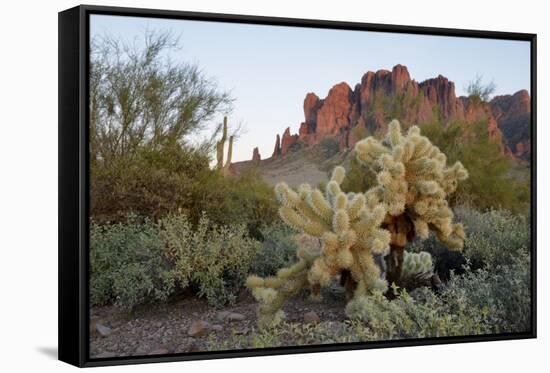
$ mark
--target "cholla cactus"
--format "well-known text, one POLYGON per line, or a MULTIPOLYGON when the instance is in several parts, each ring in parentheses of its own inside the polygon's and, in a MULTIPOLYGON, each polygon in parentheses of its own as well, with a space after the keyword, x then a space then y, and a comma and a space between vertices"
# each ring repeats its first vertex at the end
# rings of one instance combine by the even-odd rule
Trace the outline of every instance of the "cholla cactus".
POLYGON ((260 304, 258 311, 260 322, 269 320, 277 313, 284 301, 304 288, 310 287, 313 296, 318 296, 321 287, 326 285, 338 274, 344 274, 354 285, 345 287, 353 292, 353 296, 365 296, 374 290, 385 291, 387 284, 380 276, 380 268, 374 263, 373 254, 385 254, 389 250, 390 232, 379 228, 387 213, 383 204, 369 207, 363 194, 345 193, 341 191, 340 186, 345 176, 345 170, 341 167, 335 167, 331 180, 327 185, 326 194, 303 183, 296 192, 283 183, 279 183, 275 188, 277 196, 282 205, 279 210, 281 218, 292 227, 307 234, 321 239, 321 248, 303 247, 298 250, 299 261, 290 267, 280 269, 275 277, 262 278, 254 276, 248 277, 247 284, 260 304))
POLYGON ((405 252, 404 257, 402 273, 402 278, 407 279, 412 278, 419 275, 423 275, 427 273, 432 273, 433 269, 432 258, 428 252, 412 253, 405 252))
POLYGON ((404 136, 398 121, 394 120, 390 123, 387 135, 381 142, 370 136, 355 145, 358 160, 377 171, 377 185, 365 193, 368 207, 383 205, 388 212, 383 225, 391 234, 390 255, 386 257, 388 268, 388 282, 400 283, 404 245, 416 235, 423 239, 428 237, 430 231, 434 232, 440 241, 447 245, 450 249, 458 250, 462 249, 464 238, 464 230, 462 224, 453 224, 453 211, 448 207, 447 197, 456 190, 458 182, 467 178, 468 173, 459 161, 448 168, 446 156, 425 137, 420 135, 420 129, 416 126, 411 127, 404 136))

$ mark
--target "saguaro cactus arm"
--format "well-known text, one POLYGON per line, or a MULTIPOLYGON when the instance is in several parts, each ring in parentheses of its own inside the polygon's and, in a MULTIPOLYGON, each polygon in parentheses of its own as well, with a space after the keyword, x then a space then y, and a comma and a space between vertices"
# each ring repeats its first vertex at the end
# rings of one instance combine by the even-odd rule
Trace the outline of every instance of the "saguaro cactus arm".
POLYGON ((216 154, 217 160, 216 169, 220 170, 226 176, 229 172, 229 167, 231 163, 232 157, 232 151, 234 139, 234 136, 230 136, 229 139, 228 146, 227 157, 224 164, 224 150, 225 144, 227 140, 227 117, 224 117, 222 131, 222 136, 220 140, 216 144, 216 154))

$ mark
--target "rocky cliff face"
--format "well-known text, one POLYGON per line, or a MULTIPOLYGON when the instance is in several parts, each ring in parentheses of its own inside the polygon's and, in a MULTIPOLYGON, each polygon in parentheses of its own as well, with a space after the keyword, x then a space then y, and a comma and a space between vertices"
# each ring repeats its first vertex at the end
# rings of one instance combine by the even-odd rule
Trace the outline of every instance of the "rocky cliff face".
POLYGON ((261 161, 261 156, 259 152, 259 148, 257 147, 256 146, 253 150, 253 154, 252 159, 253 162, 257 163, 261 161))
POLYGON ((352 148, 357 140, 350 132, 356 127, 363 127, 374 133, 385 131, 385 125, 394 117, 406 124, 422 124, 435 119, 445 122, 456 120, 470 121, 487 119, 487 129, 491 138, 502 140, 504 151, 524 159, 530 159, 530 98, 527 91, 520 91, 513 95, 495 97, 489 104, 472 102, 468 98, 456 96, 454 83, 441 76, 418 83, 412 79, 406 67, 401 65, 395 65, 392 70, 380 70, 364 74, 360 82, 353 89, 345 82, 340 83, 331 88, 327 96, 323 100, 313 93, 308 93, 304 100, 304 122, 301 123, 297 134, 292 135, 288 127, 280 140, 277 134, 274 157, 284 156, 293 144, 301 142, 307 145, 315 145, 328 137, 337 138, 341 148, 352 148))
POLYGON ((521 90, 512 95, 495 96, 490 103, 490 108, 493 116, 496 120, 501 131, 502 131, 506 145, 510 152, 517 157, 526 160, 530 159, 531 145, 531 133, 530 129, 531 121, 531 99, 527 91, 521 90))

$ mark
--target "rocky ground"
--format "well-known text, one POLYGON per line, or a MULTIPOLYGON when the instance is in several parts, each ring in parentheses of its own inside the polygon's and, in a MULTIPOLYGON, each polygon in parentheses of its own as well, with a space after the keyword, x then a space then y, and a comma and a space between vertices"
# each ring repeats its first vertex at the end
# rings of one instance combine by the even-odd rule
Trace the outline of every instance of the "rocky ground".
MULTIPOLYGON (((209 307, 204 301, 191 296, 187 296, 167 304, 142 307, 131 314, 122 312, 111 306, 90 309, 90 353, 92 358, 147 355, 157 355, 208 350, 210 345, 217 345, 219 341, 228 340, 230 336, 252 334, 257 331, 256 308, 257 302, 244 290, 234 305, 218 310, 209 307)), ((287 302, 283 308, 287 321, 306 323, 314 323, 323 322, 339 324, 345 320, 344 307, 346 300, 342 289, 334 288, 328 290, 321 302, 313 302, 304 294, 287 302)))

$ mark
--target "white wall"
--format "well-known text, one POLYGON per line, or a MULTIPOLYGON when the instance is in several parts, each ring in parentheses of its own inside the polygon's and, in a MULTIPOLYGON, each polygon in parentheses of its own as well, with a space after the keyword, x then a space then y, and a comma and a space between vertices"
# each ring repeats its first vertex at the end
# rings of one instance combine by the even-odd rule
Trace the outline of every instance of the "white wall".
MULTIPOLYGON (((78 4, 73 1, 12 1, 3 1, 0 25, 0 103, 0 370, 7 372, 39 370, 43 372, 70 370, 69 366, 54 360, 57 340, 57 12, 78 4)), ((541 143, 549 140, 547 94, 550 73, 546 69, 550 52, 548 12, 543 1, 465 0, 451 2, 398 0, 390 1, 311 1, 205 0, 169 1, 120 0, 115 2, 89 1, 97 4, 199 11, 413 25, 510 31, 538 33, 538 79, 539 191, 538 207, 539 215, 539 279, 539 338, 535 340, 449 345, 379 350, 266 357, 111 368, 117 371, 218 371, 264 372, 287 371, 332 371, 351 370, 377 372, 405 371, 410 372, 439 371, 443 372, 486 371, 512 372, 525 371, 540 371, 548 365, 548 295, 549 276, 541 264, 549 261, 546 249, 550 240, 544 233, 549 228, 542 212, 550 207, 548 198, 550 153, 541 143)))

